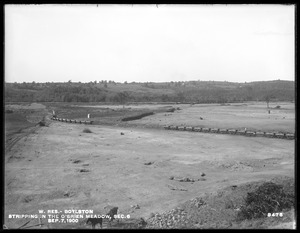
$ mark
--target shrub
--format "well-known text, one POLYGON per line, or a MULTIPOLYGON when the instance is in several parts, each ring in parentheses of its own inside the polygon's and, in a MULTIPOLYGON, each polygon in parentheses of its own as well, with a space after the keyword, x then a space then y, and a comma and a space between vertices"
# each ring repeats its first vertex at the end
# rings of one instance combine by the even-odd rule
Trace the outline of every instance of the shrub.
POLYGON ((86 128, 83 130, 83 133, 92 133, 92 131, 90 129, 86 128))
POLYGON ((277 105, 279 106, 274 107, 278 109, 282 106, 277 105))
POLYGON ((286 192, 281 185, 278 185, 272 182, 266 182, 259 187, 256 191, 248 193, 246 199, 246 204, 242 206, 240 211, 237 216, 237 220, 240 221, 247 219, 259 218, 267 216, 267 213, 281 212, 282 210, 289 209, 294 205, 294 192, 286 192))

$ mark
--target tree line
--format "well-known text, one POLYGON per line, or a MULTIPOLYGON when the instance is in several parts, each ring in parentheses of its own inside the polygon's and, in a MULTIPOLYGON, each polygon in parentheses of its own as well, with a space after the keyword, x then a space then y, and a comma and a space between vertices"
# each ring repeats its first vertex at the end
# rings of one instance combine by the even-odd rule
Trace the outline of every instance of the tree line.
POLYGON ((146 83, 126 83, 117 83, 113 81, 106 81, 83 83, 73 83, 71 81, 64 83, 38 83, 34 82, 30 83, 5 83, 5 93, 4 97, 6 102, 96 102, 119 103, 123 104, 129 102, 177 102, 186 103, 221 103, 251 101, 294 101, 295 95, 295 87, 293 81, 284 81, 278 80, 261 82, 239 83, 228 82, 204 81, 173 82, 159 83, 148 82, 146 83))

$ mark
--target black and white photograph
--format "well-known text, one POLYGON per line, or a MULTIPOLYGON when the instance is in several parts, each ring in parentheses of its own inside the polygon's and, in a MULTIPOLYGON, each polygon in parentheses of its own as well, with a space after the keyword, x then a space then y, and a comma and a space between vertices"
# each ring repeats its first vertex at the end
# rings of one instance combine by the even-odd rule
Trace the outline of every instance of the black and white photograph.
POLYGON ((70 229, 95 230, 152 229, 297 229, 295 176, 296 172, 296 58, 296 4, 7 4, 2 7, 4 14, 3 143, 3 229, 30 229, 41 230, 70 229))

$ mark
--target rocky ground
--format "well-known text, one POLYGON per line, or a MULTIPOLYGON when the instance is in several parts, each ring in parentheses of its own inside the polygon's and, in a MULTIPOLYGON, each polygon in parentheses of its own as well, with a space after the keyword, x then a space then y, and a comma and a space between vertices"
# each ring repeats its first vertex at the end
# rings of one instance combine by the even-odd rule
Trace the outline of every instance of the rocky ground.
MULTIPOLYGON (((153 214, 151 218, 147 219, 147 224, 146 228, 154 229, 158 228, 167 229, 191 229, 259 229, 276 228, 274 227, 283 228, 287 227, 291 229, 292 224, 295 219, 294 213, 294 209, 287 209, 282 211, 283 217, 269 217, 267 216, 257 219, 246 220, 240 221, 236 219, 242 205, 245 205, 244 201, 248 192, 256 190, 258 186, 264 184, 265 180, 259 182, 252 182, 237 186, 231 186, 214 193, 207 193, 199 197, 194 198, 180 205, 176 208, 166 212, 153 214)), ((276 177, 270 181, 284 186, 286 191, 293 193, 295 188, 294 184, 294 180, 288 177, 276 177)))

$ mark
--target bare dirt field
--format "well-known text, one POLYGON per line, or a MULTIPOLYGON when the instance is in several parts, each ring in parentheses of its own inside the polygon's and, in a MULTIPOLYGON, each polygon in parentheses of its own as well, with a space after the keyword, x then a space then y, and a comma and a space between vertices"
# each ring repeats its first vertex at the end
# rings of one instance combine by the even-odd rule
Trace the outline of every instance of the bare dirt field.
POLYGON ((70 106, 66 104, 59 104, 55 107, 49 106, 56 110, 58 116, 71 119, 87 120, 87 114, 90 113, 94 121, 99 124, 106 124, 132 127, 137 126, 141 127, 160 128, 165 125, 179 125, 205 127, 218 128, 224 128, 243 129, 272 132, 281 132, 294 133, 295 129, 295 108, 294 103, 282 102, 270 103, 270 107, 268 110, 265 102, 248 102, 246 103, 216 104, 176 104, 172 105, 152 104, 130 105, 82 105, 74 104, 70 106), (145 112, 155 112, 153 116, 146 117, 137 121, 123 122, 119 122, 123 118, 145 112), (167 112, 167 110, 174 108, 174 112, 167 112), (270 115, 268 112, 270 109, 270 115), (280 106, 280 108, 275 107, 280 106))
MULTIPOLYGON (((98 214, 105 214, 104 206, 110 205, 119 207, 119 214, 130 215, 131 219, 145 218, 148 228, 170 228, 167 223, 155 224, 156 219, 166 215, 165 211, 184 211, 189 215, 194 216, 192 224, 186 223, 185 228, 290 228, 294 217, 293 210, 286 210, 282 218, 265 218, 253 221, 236 222, 235 218, 239 210, 238 200, 252 188, 257 187, 259 182, 272 181, 281 185, 288 185, 293 188, 295 159, 295 141, 291 140, 197 133, 164 130, 162 126, 166 124, 226 128, 246 128, 257 130, 295 133, 295 110, 292 103, 274 103, 269 114, 264 103, 246 103, 248 104, 213 105, 139 106, 144 111, 156 111, 154 115, 138 120, 124 123, 119 120, 125 115, 137 114, 133 106, 119 107, 124 111, 119 113, 116 106, 104 106, 108 110, 103 112, 95 106, 88 109, 84 107, 67 112, 57 106, 30 105, 24 113, 27 119, 40 119, 43 114, 47 115, 45 127, 35 127, 29 134, 26 129, 11 137, 19 137, 12 147, 9 141, 6 142, 5 167, 5 225, 9 228, 17 228, 30 220, 34 224, 38 224, 38 219, 16 219, 8 218, 9 214, 37 214, 39 210, 92 210, 98 214), (53 121, 49 117, 53 109, 59 114, 70 119, 85 119, 87 111, 93 108, 92 112, 96 125, 84 125, 53 121), (189 204, 197 202, 197 213, 203 213, 198 216, 189 204), (180 108, 173 112, 160 111, 170 107, 180 108), (38 111, 27 112, 35 106, 38 111), (92 133, 85 133, 87 127, 92 133), (200 205, 199 196, 204 200, 200 205), (276 109, 277 104, 282 107, 276 109)), ((80 218, 78 223, 48 223, 46 219, 42 220, 45 225, 32 227, 40 229, 47 228, 77 229, 91 228, 83 224, 87 221, 80 218)), ((112 228, 126 228, 126 220, 121 220, 125 225, 113 225, 112 228)), ((19 104, 9 108, 22 112, 19 104)), ((6 126, 10 124, 10 114, 6 114, 6 126)), ((6 127, 6 135, 10 128, 6 127)))
POLYGON ((159 125, 159 126, 171 124, 175 125, 196 126, 200 127, 223 128, 227 128, 242 129, 246 128, 249 130, 258 130, 272 132, 272 131, 291 132, 293 133, 295 128, 295 114, 294 105, 291 103, 274 103, 270 105, 271 109, 269 115, 265 103, 249 102, 251 103, 222 105, 218 104, 206 104, 184 105, 173 105, 173 107, 177 109, 172 113, 158 113, 153 117, 142 118, 138 123, 133 121, 129 123, 133 124, 148 125, 148 124, 159 125), (280 105, 279 109, 275 108, 280 105), (177 110, 178 107, 181 110, 177 110))

